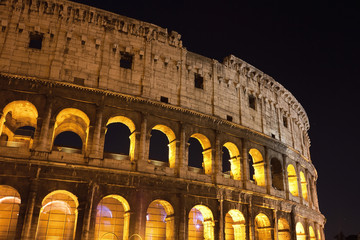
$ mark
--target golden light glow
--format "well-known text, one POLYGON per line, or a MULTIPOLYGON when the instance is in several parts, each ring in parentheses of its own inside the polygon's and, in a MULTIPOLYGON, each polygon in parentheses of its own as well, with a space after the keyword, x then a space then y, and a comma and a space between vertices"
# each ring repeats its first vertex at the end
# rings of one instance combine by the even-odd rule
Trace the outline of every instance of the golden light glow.
POLYGON ((298 196, 299 195, 298 190, 298 186, 297 175, 295 169, 293 165, 289 164, 287 168, 288 176, 289 189, 290 193, 294 196, 298 196))
POLYGON ((201 134, 197 133, 196 133, 191 136, 199 141, 203 149, 203 163, 205 174, 211 174, 212 172, 212 151, 210 142, 208 138, 201 134))
POLYGON ((191 240, 213 240, 214 238, 214 223, 213 216, 211 210, 207 207, 203 205, 197 205, 193 207, 189 213, 188 230, 188 239, 191 240))
POLYGON ((240 158, 240 154, 238 149, 236 145, 230 142, 228 142, 223 145, 223 146, 227 148, 229 152, 230 156, 231 171, 231 175, 233 179, 237 180, 241 180, 241 173, 240 158))
POLYGON ((90 121, 88 117, 85 113, 80 110, 72 108, 66 108, 59 112, 59 113, 56 118, 55 127, 54 125, 53 143, 56 136, 57 136, 61 133, 66 131, 70 131, 75 133, 79 135, 82 140, 83 143, 86 150, 88 135, 90 121))
POLYGON ((165 134, 167 137, 169 142, 168 146, 169 150, 169 159, 168 157, 169 162, 169 166, 170 168, 174 168, 176 163, 175 164, 176 158, 176 137, 173 131, 168 127, 164 125, 157 125, 151 129, 156 130, 158 130, 165 134))
POLYGON ((249 153, 251 156, 253 160, 253 164, 252 165, 254 169, 254 177, 255 183, 259 186, 266 186, 265 178, 265 174, 264 161, 261 153, 257 149, 251 148, 253 149, 250 149, 249 153))
POLYGON ((312 227, 313 226, 309 226, 309 232, 310 240, 316 240, 315 232, 314 231, 312 227))
POLYGON ((0 233, 1 239, 15 239, 16 229, 19 212, 21 201, 19 193, 16 190, 9 186, 0 185, 0 233))
POLYGON ((307 183, 304 173, 301 170, 300 173, 300 177, 301 185, 302 195, 304 200, 308 201, 307 183))
POLYGON ((164 200, 154 200, 149 206, 147 211, 146 220, 146 228, 145 239, 153 240, 172 239, 174 238, 174 212, 173 208, 170 203, 164 200))
POLYGON ((129 156, 130 160, 133 161, 135 160, 135 152, 136 140, 136 136, 135 132, 136 128, 135 125, 132 120, 126 117, 122 116, 117 116, 110 118, 107 123, 106 126, 113 123, 121 123, 125 125, 129 128, 130 132, 129 140, 130 138, 129 156))
POLYGON ((306 236, 305 231, 303 226, 299 221, 296 225, 296 239, 299 240, 306 240, 306 236))
POLYGON ((129 214, 130 207, 127 201, 122 197, 118 195, 108 195, 101 200, 97 207, 96 219, 95 228, 95 239, 99 240, 128 239, 129 233, 129 224, 130 212, 129 214))
POLYGON ((77 197, 71 193, 67 191, 63 190, 58 190, 49 194, 43 199, 38 222, 36 235, 36 239, 57 239, 70 240, 74 239, 75 235, 75 230, 77 218, 78 210, 77 212, 78 202, 77 197))
POLYGON ((239 210, 233 209, 226 214, 225 219, 225 240, 245 240, 246 238, 245 219, 243 215, 239 210))
POLYGON ((278 240, 291 240, 290 227, 287 220, 283 218, 280 218, 278 221, 278 240))
POLYGON ((272 238, 272 232, 271 225, 269 219, 265 214, 261 213, 255 217, 255 239, 260 240, 271 240, 272 238))
POLYGON ((318 240, 321 240, 321 237, 320 230, 317 230, 318 240))

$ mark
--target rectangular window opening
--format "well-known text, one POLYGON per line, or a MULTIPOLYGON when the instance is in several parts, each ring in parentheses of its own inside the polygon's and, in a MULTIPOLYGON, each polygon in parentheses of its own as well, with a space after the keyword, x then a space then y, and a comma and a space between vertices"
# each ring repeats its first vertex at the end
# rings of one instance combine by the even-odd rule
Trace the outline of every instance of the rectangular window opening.
POLYGON ((249 107, 255 110, 256 110, 256 99, 253 95, 249 95, 249 100, 248 98, 249 102, 249 107))
POLYGON ((284 116, 283 119, 283 124, 285 128, 288 128, 288 122, 287 117, 284 116))
POLYGON ((203 86, 204 82, 203 84, 204 79, 203 78, 200 74, 196 73, 194 73, 194 80, 195 88, 203 89, 203 86))
POLYGON ((29 45, 28 47, 34 49, 38 49, 40 50, 42 48, 43 34, 37 33, 30 33, 29 38, 30 38, 29 45))
POLYGON ((121 56, 120 63, 120 67, 123 68, 127 69, 131 69, 133 60, 133 55, 130 54, 126 52, 120 52, 121 56))
POLYGON ((74 84, 80 85, 84 86, 84 80, 85 79, 81 78, 74 77, 74 84))
POLYGON ((168 103, 168 98, 163 96, 161 96, 160 99, 160 101, 164 103, 168 103))
POLYGON ((228 115, 227 115, 226 119, 231 122, 233 121, 233 117, 228 115))

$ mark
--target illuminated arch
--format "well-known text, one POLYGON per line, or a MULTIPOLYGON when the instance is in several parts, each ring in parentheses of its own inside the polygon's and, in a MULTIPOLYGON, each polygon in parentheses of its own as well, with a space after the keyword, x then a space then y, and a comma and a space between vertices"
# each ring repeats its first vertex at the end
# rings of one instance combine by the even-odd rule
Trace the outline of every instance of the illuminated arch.
POLYGON ((263 157, 259 150, 253 148, 251 149, 250 149, 249 153, 252 159, 252 166, 254 169, 254 177, 253 177, 256 184, 260 186, 264 186, 266 185, 265 180, 265 173, 264 162, 263 157))
POLYGON ((188 239, 191 240, 201 240, 205 239, 206 240, 213 240, 214 238, 214 222, 213 215, 210 209, 207 207, 203 205, 197 205, 193 207, 189 213, 188 226, 188 239))
POLYGON ((76 196, 69 192, 64 190, 56 190, 47 195, 43 200, 38 222, 36 234, 36 239, 59 239, 70 240, 74 239, 78 212, 77 208, 79 204, 76 196))
POLYGON ((316 240, 316 238, 314 230, 312 226, 309 226, 309 234, 310 240, 316 240))
POLYGON ((291 240, 290 228, 289 224, 287 220, 283 218, 280 218, 278 221, 278 240, 291 240))
POLYGON ((145 239, 151 239, 155 240, 160 239, 174 239, 174 210, 171 204, 164 200, 159 199, 152 201, 147 210, 146 220, 146 224, 145 239))
POLYGON ((129 235, 130 206, 126 200, 122 197, 118 195, 108 195, 101 200, 97 206, 97 210, 95 228, 95 240, 110 239, 128 239, 129 235))
POLYGON ((225 219, 225 240, 245 240, 246 238, 245 219, 243 215, 239 210, 233 209, 226 214, 225 219))
POLYGON ((296 239, 299 240, 306 240, 306 234, 303 226, 299 221, 296 225, 296 239))
POLYGON ((294 196, 298 196, 299 195, 298 190, 298 184, 297 175, 295 169, 293 165, 289 164, 287 168, 288 178, 289 189, 290 193, 294 196))
POLYGON ((231 169, 230 174, 234 180, 241 180, 241 174, 240 157, 240 153, 237 147, 234 143, 228 142, 226 142, 223 146, 228 149, 230 156, 230 160, 229 158, 230 164, 230 169, 231 169))
POLYGON ((124 116, 114 116, 109 119, 106 125, 107 126, 114 123, 121 123, 128 127, 130 131, 129 139, 130 139, 129 153, 129 157, 131 161, 134 161, 135 159, 135 146, 136 136, 135 132, 136 128, 134 122, 130 119, 124 116))
POLYGON ((90 121, 88 117, 85 113, 80 110, 73 108, 66 108, 59 112, 59 113, 56 118, 55 125, 54 124, 53 143, 55 139, 60 133, 68 131, 76 133, 81 139, 86 150, 89 128, 90 121))
POLYGON ((319 229, 318 228, 317 233, 318 240, 321 240, 321 234, 319 229))
POLYGON ((258 240, 272 240, 272 231, 270 222, 268 217, 264 214, 263 213, 259 213, 255 218, 255 239, 258 240))
POLYGON ((300 172, 300 179, 301 185, 302 195, 304 200, 308 201, 308 197, 307 182, 304 174, 301 170, 300 172))
POLYGON ((13 188, 9 186, 0 185, 0 235, 2 239, 15 239, 18 217, 20 208, 21 200, 19 193, 13 188))
POLYGON ((283 175, 283 170, 281 162, 276 158, 272 158, 270 163, 271 167, 271 171, 272 185, 275 189, 280 190, 284 190, 283 175))
POLYGON ((14 101, 6 105, 3 110, 3 114, 0 119, 0 135, 7 135, 8 146, 10 142, 14 142, 13 146, 28 146, 30 149, 32 146, 32 141, 33 133, 29 135, 27 134, 19 134, 15 133, 16 130, 23 127, 32 127, 34 130, 37 126, 38 111, 35 106, 31 103, 27 101, 20 100, 18 101, 14 101))
POLYGON ((200 143, 202 147, 203 151, 202 153, 203 157, 203 165, 205 173, 206 174, 211 174, 213 170, 212 167, 212 153, 211 144, 208 138, 205 136, 199 133, 192 134, 190 138, 194 138, 198 140, 200 143))
POLYGON ((175 167, 176 155, 176 137, 174 132, 168 127, 164 125, 157 125, 153 127, 152 130, 157 130, 161 132, 166 135, 167 138, 169 143, 168 144, 168 156, 169 166, 170 168, 174 168, 175 167))

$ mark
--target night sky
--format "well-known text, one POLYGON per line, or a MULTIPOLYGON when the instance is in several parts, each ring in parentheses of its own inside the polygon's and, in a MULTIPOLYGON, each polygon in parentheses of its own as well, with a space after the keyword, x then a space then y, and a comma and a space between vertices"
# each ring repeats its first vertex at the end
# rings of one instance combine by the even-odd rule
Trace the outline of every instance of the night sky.
POLYGON ((327 219, 325 230, 327 239, 331 239, 342 230, 347 235, 360 233, 360 158, 358 152, 360 145, 359 93, 360 81, 360 33, 360 1, 342 1, 332 2, 319 0, 309 1, 216 1, 155 1, 77 0, 80 2, 140 20, 152 23, 179 32, 182 36, 183 44, 188 50, 221 61, 227 55, 232 54, 244 60, 272 77, 292 93, 304 107, 310 119, 311 156, 318 173, 318 192, 320 209, 327 219))

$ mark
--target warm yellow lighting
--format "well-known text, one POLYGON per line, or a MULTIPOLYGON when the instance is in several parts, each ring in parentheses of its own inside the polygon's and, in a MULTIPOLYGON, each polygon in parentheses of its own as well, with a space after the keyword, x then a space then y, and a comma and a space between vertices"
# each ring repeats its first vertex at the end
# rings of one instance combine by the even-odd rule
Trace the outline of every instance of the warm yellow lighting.
POLYGON ((250 149, 249 153, 251 156, 253 160, 252 166, 253 166, 255 174, 254 175, 254 179, 256 184, 260 186, 266 186, 265 178, 265 174, 264 161, 261 153, 257 149, 251 148, 253 149, 250 149))
POLYGON ((239 210, 233 209, 226 214, 225 219, 225 240, 246 240, 245 219, 243 215, 239 210))
POLYGON ((14 189, 12 187, 8 186, 1 185, 0 188, 0 233, 1 239, 13 239, 15 238, 17 222, 18 218, 21 201, 19 193, 14 189))
POLYGON ((96 219, 95 228, 95 239, 100 240, 124 239, 128 239, 129 233, 129 227, 130 207, 127 201, 123 197, 116 195, 108 195, 101 200, 97 207, 96 219))
POLYGON ((212 172, 212 151, 210 142, 208 138, 201 134, 197 133, 196 133, 191 136, 199 141, 203 149, 203 162, 204 170, 205 174, 211 174, 212 172))
POLYGON ((207 207, 203 205, 197 205, 192 208, 192 209, 189 214, 188 231, 188 239, 191 240, 205 239, 206 240, 213 240, 214 238, 214 222, 213 215, 210 209, 207 207))
POLYGON ((314 231, 312 227, 313 226, 309 226, 309 232, 310 240, 316 240, 315 232, 314 231))
POLYGON ((77 212, 78 202, 77 197, 71 193, 67 191, 63 190, 58 190, 49 194, 43 199, 39 217, 36 235, 36 239, 57 239, 70 240, 74 239, 75 235, 75 230, 77 218, 78 210, 77 212))
POLYGON ((261 213, 255 217, 255 239, 260 240, 272 240, 272 232, 271 225, 269 219, 265 214, 261 213))
POLYGON ((237 180, 241 180, 241 173, 240 158, 240 154, 238 149, 236 145, 230 142, 228 142, 223 145, 223 146, 228 149, 230 156, 231 171, 231 175, 233 179, 237 180))
POLYGON ((174 168, 175 167, 176 155, 176 137, 173 131, 168 127, 164 125, 157 125, 151 129, 156 130, 158 130, 165 134, 167 137, 169 142, 168 146, 169 150, 169 159, 168 157, 169 162, 169 166, 170 168, 174 168))
POLYGON ((288 175, 288 179, 289 189, 290 193, 294 196, 298 196, 298 186, 297 175, 295 169, 293 165, 289 164, 287 168, 288 175))
POLYGON ((317 230, 318 238, 318 240, 321 240, 321 237, 320 230, 317 230))
POLYGON ((291 240, 290 228, 287 220, 283 218, 280 218, 278 221, 278 240, 291 240))
POLYGON ((174 212, 173 208, 170 203, 164 200, 154 200, 149 206, 147 210, 146 221, 146 228, 145 239, 153 240, 172 239, 174 238, 174 212))
POLYGON ((303 226, 299 221, 296 225, 296 239, 299 240, 306 240, 306 236, 305 231, 303 226))
POLYGON ((303 199, 307 201, 308 199, 307 183, 304 173, 301 171, 300 170, 300 175, 301 187, 303 199))

